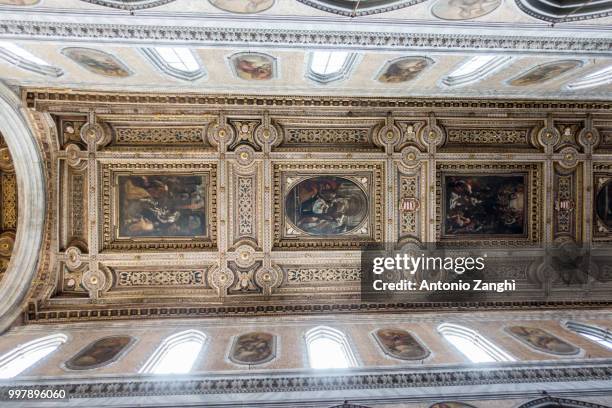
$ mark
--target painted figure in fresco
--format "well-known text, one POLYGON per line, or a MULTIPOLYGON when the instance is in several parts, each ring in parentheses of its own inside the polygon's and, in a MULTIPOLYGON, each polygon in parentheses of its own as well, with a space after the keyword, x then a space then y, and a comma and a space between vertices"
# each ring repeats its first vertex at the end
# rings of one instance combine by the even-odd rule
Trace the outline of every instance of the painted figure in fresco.
POLYGON ((63 51, 64 54, 90 71, 97 74, 112 77, 127 77, 131 74, 126 67, 111 55, 98 50, 85 48, 68 48, 63 51))
POLYGON ((417 57, 408 57, 392 62, 378 78, 379 81, 385 83, 396 83, 409 81, 417 77, 431 62, 429 59, 417 57))
POLYGON ((510 81, 509 84, 513 86, 525 86, 543 83, 547 81, 555 78, 565 73, 582 65, 582 61, 567 60, 569 61, 559 61, 535 67, 524 74, 510 81))
POLYGON ((254 332, 239 336, 236 340, 232 348, 230 355, 232 360, 241 364, 260 364, 270 360, 274 355, 274 337, 272 334, 260 332, 254 332))
POLYGON ((525 202, 526 198, 525 185, 525 176, 521 175, 501 176, 445 176, 445 234, 517 234, 521 235, 525 233, 525 202))
POLYGON ((501 0, 440 0, 432 7, 432 13, 439 18, 449 20, 465 20, 480 17, 490 13, 494 10, 501 4, 501 0))
POLYGON ((597 195, 596 208, 597 214, 599 218, 604 225, 612 229, 612 181, 609 181, 600 189, 597 195))
POLYGON ((89 345, 82 350, 66 362, 66 367, 75 370, 82 370, 96 368, 107 364, 113 361, 119 353, 120 353, 134 340, 129 336, 114 336, 100 339, 89 345))
POLYGON ((274 63, 272 57, 258 54, 242 54, 233 58, 233 63, 235 67, 236 73, 241 79, 250 80, 270 80, 273 76, 273 65, 274 63))
POLYGON ((365 217, 367 213, 367 200, 362 190, 352 181, 337 177, 315 177, 301 182, 291 190, 286 200, 287 213, 290 219, 297 227, 306 232, 317 235, 331 235, 345 233, 355 228, 365 217))
POLYGON ((411 334, 404 330, 390 329, 380 329, 375 332, 378 341, 387 354, 399 359, 410 360, 426 358, 429 352, 422 347, 411 334))
POLYGON ((229 12, 238 13, 243 13, 248 14, 257 13, 268 9, 274 4, 274 0, 209 0, 211 4, 218 8, 229 12))
POLYGON ((578 348, 541 329, 521 326, 513 326, 508 328, 508 331, 518 337, 538 350, 555 354, 575 354, 579 352, 578 348))
POLYGON ((121 236, 129 237, 136 236, 149 236, 153 237, 168 236, 200 236, 205 235, 205 186, 202 176, 146 176, 119 176, 120 196, 120 230, 121 236))

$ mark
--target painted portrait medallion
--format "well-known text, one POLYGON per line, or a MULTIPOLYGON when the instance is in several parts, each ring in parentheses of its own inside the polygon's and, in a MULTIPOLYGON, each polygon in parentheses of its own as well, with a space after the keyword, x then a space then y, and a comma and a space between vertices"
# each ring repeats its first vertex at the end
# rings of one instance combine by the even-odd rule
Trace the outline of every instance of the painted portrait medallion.
POLYGON ((414 79, 426 69, 430 65, 434 62, 431 59, 423 57, 406 57, 396 60, 390 61, 378 77, 378 81, 384 83, 398 83, 410 81, 414 79))
POLYGON ((443 231, 446 236, 468 235, 505 236, 521 236, 526 234, 527 230, 526 220, 527 198, 526 186, 527 182, 527 174, 501 174, 497 175, 443 175, 443 231))
POLYGON ((120 237, 193 237, 206 235, 206 177, 194 175, 119 175, 117 179, 119 191, 118 198, 119 217, 118 221, 120 237))
POLYGON ((298 229, 308 234, 322 236, 338 235, 348 233, 358 228, 366 219, 368 212, 368 202, 365 192, 353 181, 343 177, 327 176, 320 176, 306 179, 293 186, 285 198, 285 214, 289 221, 298 229))
POLYGON ((241 335, 235 339, 230 352, 230 360, 239 364, 246 364, 250 365, 257 364, 261 364, 270 361, 275 357, 276 351, 275 336, 271 334, 262 332, 253 332, 241 335))
POLYGON ((212 5, 222 10, 234 13, 250 14, 257 13, 264 11, 268 9, 273 6, 275 0, 208 0, 212 5))
POLYGON ((377 341, 385 353, 395 358, 405 360, 418 360, 426 358, 429 354, 429 351, 424 348, 409 332, 399 329, 379 329, 374 334, 377 341))
POLYGON ((65 363, 66 367, 73 370, 84 370, 98 368, 106 365, 116 360, 119 356, 135 339, 129 336, 112 336, 99 339, 88 345, 65 363))
POLYGON ((492 12, 501 4, 501 0, 438 0, 432 8, 432 14, 440 19, 451 20, 465 20, 477 18, 483 16, 492 12))
POLYGON ((105 52, 98 50, 86 48, 65 48, 62 53, 89 71, 96 74, 111 77, 127 77, 131 75, 130 71, 126 66, 113 56, 105 52))
POLYGON ((505 329, 510 333, 528 345, 540 351, 548 353, 564 355, 573 355, 579 353, 580 349, 564 341, 542 329, 538 328, 519 326, 512 326, 505 329))
POLYGON ((265 54, 255 53, 242 53, 240 54, 236 54, 230 57, 230 62, 237 77, 246 80, 269 80, 275 77, 276 65, 275 59, 271 56, 265 54))
POLYGON ((606 182, 597 194, 596 201, 596 212, 599 219, 607 228, 612 228, 612 181, 606 182))
POLYGON ((513 86, 526 86, 540 84, 556 78, 566 73, 583 65, 583 61, 571 60, 563 60, 541 65, 535 67, 513 79, 508 83, 513 86))
POLYGON ((434 404, 429 407, 431 408, 475 408, 474 406, 469 404, 455 401, 445 401, 443 402, 439 402, 434 404))
POLYGON ((6 5, 25 6, 29 6, 38 4, 41 0, 0 0, 0 5, 6 5))

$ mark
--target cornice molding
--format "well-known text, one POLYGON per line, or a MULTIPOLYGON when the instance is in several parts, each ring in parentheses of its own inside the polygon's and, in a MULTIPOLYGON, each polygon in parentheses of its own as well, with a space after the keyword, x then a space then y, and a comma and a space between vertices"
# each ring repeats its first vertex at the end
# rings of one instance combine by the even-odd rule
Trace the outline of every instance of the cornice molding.
POLYGON ((362 97, 314 96, 274 96, 239 94, 211 94, 183 93, 171 94, 97 92, 50 89, 27 88, 22 90, 22 98, 27 107, 42 110, 59 107, 65 105, 74 110, 74 104, 101 106, 124 106, 162 105, 173 107, 200 107, 247 108, 251 110, 258 107, 262 109, 279 108, 286 108, 290 109, 305 108, 341 109, 345 110, 360 109, 374 110, 379 109, 410 110, 462 109, 477 110, 507 110, 549 112, 580 111, 609 113, 612 109, 612 101, 531 100, 458 98, 408 98, 362 97))
POLYGON ((328 374, 302 374, 290 373, 270 374, 257 378, 247 374, 229 374, 213 376, 190 375, 172 379, 167 377, 159 379, 149 377, 91 378, 63 378, 45 379, 37 378, 35 383, 24 380, 0 384, 0 395, 7 395, 8 388, 15 389, 16 385, 21 390, 35 389, 39 390, 63 388, 71 399, 94 398, 128 398, 161 395, 168 396, 261 393, 300 392, 346 390, 389 389, 487 385, 491 384, 550 383, 597 381, 608 381, 612 376, 612 367, 609 360, 598 363, 563 363, 543 364, 538 366, 521 364, 483 368, 449 366, 435 369, 404 368, 400 372, 396 369, 370 370, 356 369, 328 374))
POLYGON ((0 22, 0 37, 28 39, 45 39, 113 41, 140 43, 151 41, 188 42, 192 44, 217 45, 236 45, 288 47, 300 47, 333 46, 341 48, 412 50, 437 50, 476 51, 485 49, 498 51, 516 51, 524 53, 544 53, 561 54, 571 52, 598 54, 608 54, 612 49, 612 40, 606 37, 600 38, 589 38, 518 36, 501 36, 454 34, 390 32, 339 31, 202 27, 192 26, 177 27, 116 24, 91 24, 23 21, 8 20, 0 22))

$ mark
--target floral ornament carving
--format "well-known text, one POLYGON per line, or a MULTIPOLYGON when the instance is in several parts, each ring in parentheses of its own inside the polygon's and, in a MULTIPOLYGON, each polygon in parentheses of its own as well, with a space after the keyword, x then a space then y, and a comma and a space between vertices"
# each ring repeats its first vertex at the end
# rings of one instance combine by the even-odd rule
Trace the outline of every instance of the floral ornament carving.
POLYGON ((235 133, 232 127, 227 123, 226 118, 222 115, 219 120, 210 127, 209 136, 209 142, 214 146, 229 146, 234 142, 235 138, 235 133))
POLYGON ((433 114, 429 118, 427 125, 421 129, 420 139, 422 144, 426 146, 433 146, 440 147, 445 143, 446 135, 443 129, 437 123, 437 121, 433 114))
POLYGON ((571 168, 575 167, 578 163, 578 151, 573 147, 566 147, 561 150, 560 153, 562 157, 559 163, 562 167, 567 168, 571 168))
POLYGON ((100 265, 99 268, 93 270, 91 269, 86 272, 83 276, 82 281, 82 285, 89 293, 90 298, 95 300, 99 298, 101 294, 109 289, 112 284, 112 279, 110 271, 105 267, 100 265))
POLYGON ((234 273, 226 267, 218 267, 211 271, 208 277, 208 282, 209 286, 216 290, 218 295, 221 297, 225 297, 227 293, 228 288, 234 284, 234 273))
POLYGON ((247 145, 240 145, 235 151, 237 163, 241 166, 247 167, 253 163, 255 155, 255 152, 253 148, 247 145))
POLYGON ((81 256, 82 256, 80 249, 74 246, 70 246, 72 247, 67 248, 65 252, 65 258, 66 256, 65 264, 69 270, 75 270, 79 268, 82 264, 82 260, 81 256))
POLYGON ((265 111, 264 116, 263 124, 258 127, 255 131, 255 141, 263 147, 268 146, 277 146, 282 142, 282 137, 276 127, 272 125, 270 115, 265 111))
POLYGON ((592 122, 589 117, 587 121, 587 126, 583 129, 582 129, 578 135, 578 143, 587 149, 591 148, 591 149, 599 144, 601 140, 600 134, 596 128, 592 127, 592 122))
POLYGON ((261 287, 264 295, 271 295, 273 289, 277 287, 281 284, 283 276, 282 272, 276 267, 261 267, 255 274, 255 282, 257 286, 261 287))
POLYGON ((388 146, 389 151, 400 141, 401 137, 401 130, 395 125, 395 121, 389 117, 386 121, 385 125, 381 127, 378 133, 378 142, 382 145, 388 146))
POLYGON ((84 142, 88 144, 92 144, 100 147, 104 146, 110 143, 112 137, 110 129, 104 126, 99 123, 87 123, 81 128, 80 133, 81 138, 84 142))
POLYGON ((554 146, 560 142, 561 136, 558 130, 551 126, 550 127, 546 127, 542 129, 538 132, 537 139, 540 145, 544 147, 554 146))
POLYGON ((15 234, 12 232, 5 232, 0 235, 0 256, 5 257, 10 257, 13 250, 14 245, 15 241, 15 234))
POLYGON ((419 157, 420 151, 416 147, 412 146, 408 146, 401 150, 401 155, 402 163, 406 166, 412 168, 417 167, 420 163, 419 157))
POLYGON ((10 173, 14 172, 14 167, 10 154, 8 147, 4 147, 0 148, 0 171, 10 173))
POLYGON ((74 143, 71 143, 66 146, 65 150, 66 154, 66 161, 69 165, 77 170, 81 170, 87 166, 87 161, 82 159, 81 155, 82 151, 78 145, 74 143))
POLYGON ((236 250, 236 264, 241 267, 247 267, 251 266, 254 262, 254 249, 247 245, 240 245, 236 250))

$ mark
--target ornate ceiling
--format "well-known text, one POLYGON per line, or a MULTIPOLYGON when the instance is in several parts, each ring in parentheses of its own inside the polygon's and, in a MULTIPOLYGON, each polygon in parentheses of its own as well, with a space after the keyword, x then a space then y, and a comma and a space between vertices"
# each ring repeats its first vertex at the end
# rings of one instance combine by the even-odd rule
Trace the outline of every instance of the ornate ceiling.
POLYGON ((2 135, 0 135, 0 238, 0 281, 8 267, 15 240, 15 235, 17 227, 17 184, 15 172, 10 153, 2 135))
POLYGON ((575 307, 603 306, 609 301, 610 279, 608 244, 612 238, 608 196, 612 190, 612 120, 609 103, 468 100, 328 98, 102 93, 27 89, 21 93, 46 147, 49 206, 46 235, 48 248, 31 292, 27 318, 34 321, 126 318, 130 316, 200 316, 234 314, 305 313, 457 307, 464 301, 478 302, 484 307, 551 307, 569 302, 575 307), (510 302, 493 294, 451 303, 426 295, 379 303, 362 303, 360 296, 360 250, 363 244, 389 242, 399 246, 436 241, 446 244, 490 247, 491 277, 513 276, 522 290, 510 302), (543 248, 553 243, 592 242, 598 273, 573 279, 545 273, 539 256, 517 250, 543 248), (444 203, 461 184, 475 183, 515 197, 513 207, 494 216, 499 222, 453 210, 444 203), (590 297, 576 301, 572 295, 588 288, 590 297))

